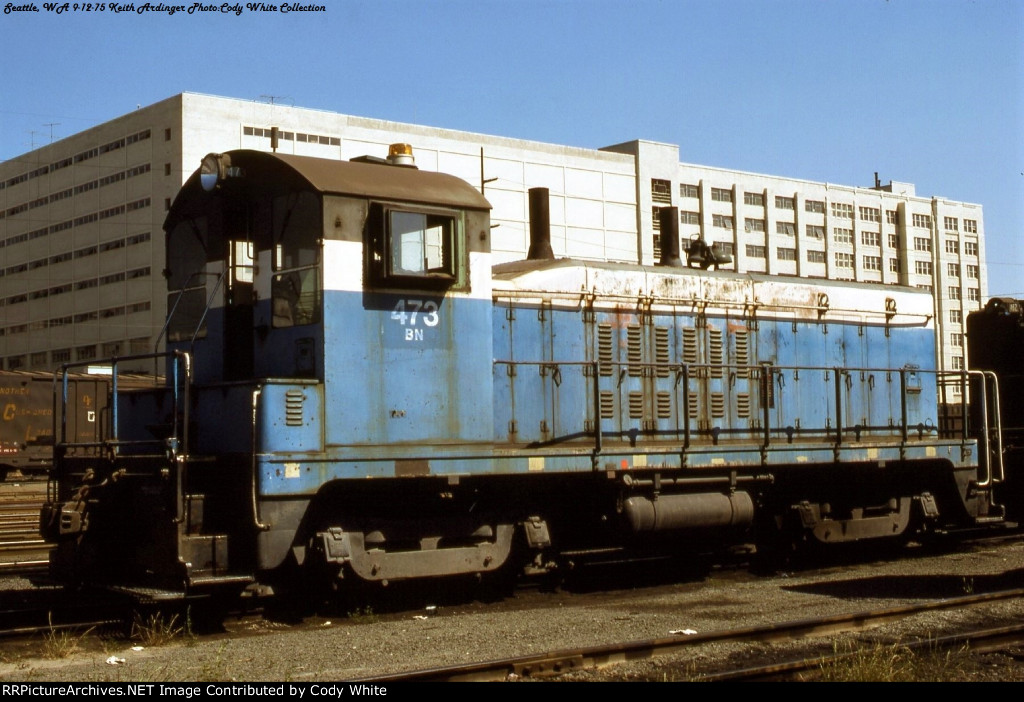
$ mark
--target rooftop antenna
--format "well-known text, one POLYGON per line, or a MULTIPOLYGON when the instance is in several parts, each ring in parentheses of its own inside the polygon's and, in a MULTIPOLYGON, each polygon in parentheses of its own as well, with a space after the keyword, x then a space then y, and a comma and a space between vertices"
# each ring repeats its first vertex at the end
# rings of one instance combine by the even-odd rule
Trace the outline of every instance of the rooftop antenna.
POLYGON ((293 103, 292 97, 287 96, 263 94, 259 96, 272 106, 272 107, 282 101, 288 101, 290 105, 293 103))
MULTIPOLYGON (((273 108, 278 100, 286 99, 291 101, 291 98, 284 96, 263 94, 260 97, 268 101, 271 106, 271 122, 273 122, 273 108)), ((277 126, 272 126, 270 135, 272 152, 276 153, 279 143, 279 135, 280 131, 277 126)))
POLYGON ((52 145, 53 139, 53 128, 54 126, 58 126, 62 123, 44 123, 44 126, 48 126, 50 131, 50 142, 52 145))

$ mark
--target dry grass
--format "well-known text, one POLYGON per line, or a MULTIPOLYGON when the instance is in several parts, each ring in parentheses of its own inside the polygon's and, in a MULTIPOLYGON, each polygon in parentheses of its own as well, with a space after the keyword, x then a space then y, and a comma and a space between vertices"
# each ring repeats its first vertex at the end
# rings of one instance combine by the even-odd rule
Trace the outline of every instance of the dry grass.
POLYGON ((967 657, 965 651, 913 650, 901 644, 888 645, 876 644, 854 649, 851 644, 846 644, 845 650, 837 645, 834 658, 822 662, 818 672, 819 680, 827 682, 948 682, 964 680, 969 674, 964 668, 967 657))

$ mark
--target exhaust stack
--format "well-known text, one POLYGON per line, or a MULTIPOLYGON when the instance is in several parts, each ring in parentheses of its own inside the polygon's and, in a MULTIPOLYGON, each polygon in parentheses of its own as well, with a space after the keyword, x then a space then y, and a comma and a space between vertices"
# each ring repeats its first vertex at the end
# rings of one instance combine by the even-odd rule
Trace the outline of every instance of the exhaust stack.
POLYGON ((660 239, 661 256, 658 265, 672 267, 682 267, 683 265, 680 259, 679 218, 677 207, 663 207, 659 209, 660 239))
POLYGON ((550 241, 549 196, 549 189, 538 187, 529 189, 530 243, 527 257, 529 260, 546 259, 555 259, 550 241))

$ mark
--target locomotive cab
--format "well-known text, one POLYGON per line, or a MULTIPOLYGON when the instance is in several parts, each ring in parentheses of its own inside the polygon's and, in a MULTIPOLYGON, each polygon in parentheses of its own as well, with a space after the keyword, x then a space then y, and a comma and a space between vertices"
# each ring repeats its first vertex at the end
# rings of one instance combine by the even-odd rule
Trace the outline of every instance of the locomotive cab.
POLYGON ((55 475, 61 487, 48 536, 59 544, 50 570, 64 581, 110 582, 182 592, 242 584, 303 554, 302 520, 319 494, 336 481, 357 476, 412 477, 457 471, 457 465, 435 461, 453 441, 488 451, 491 445, 489 204, 475 189, 455 177, 411 168, 407 148, 390 160, 364 158, 352 163, 244 150, 208 155, 177 196, 166 220, 168 315, 163 333, 169 387, 119 413, 110 460, 72 467, 66 459, 55 475), (454 348, 453 339, 462 334, 480 337, 471 354, 454 348), (456 392, 459 383, 481 388, 473 396, 456 392))

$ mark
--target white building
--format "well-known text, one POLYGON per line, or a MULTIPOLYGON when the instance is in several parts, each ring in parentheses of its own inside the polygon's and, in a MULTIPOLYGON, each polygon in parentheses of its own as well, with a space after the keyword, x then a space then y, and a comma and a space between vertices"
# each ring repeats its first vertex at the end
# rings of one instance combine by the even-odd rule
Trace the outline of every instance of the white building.
POLYGON ((683 248, 695 234, 725 246, 733 254, 732 270, 928 287, 934 292, 943 369, 964 367, 963 319, 987 297, 982 206, 916 195, 913 185, 895 182, 871 187, 843 186, 680 163, 678 146, 638 140, 593 150, 370 119, 294 107, 185 93, 146 107, 0 164, 0 360, 4 369, 50 369, 65 362, 153 351, 167 310, 161 224, 175 194, 206 153, 243 148, 269 151, 271 127, 279 129, 278 151, 334 159, 385 155, 389 143, 412 143, 419 168, 452 173, 481 188, 493 206, 492 248, 497 262, 523 258, 528 248, 528 189, 548 187, 554 255, 653 264, 657 259, 657 208, 678 206, 683 248))

